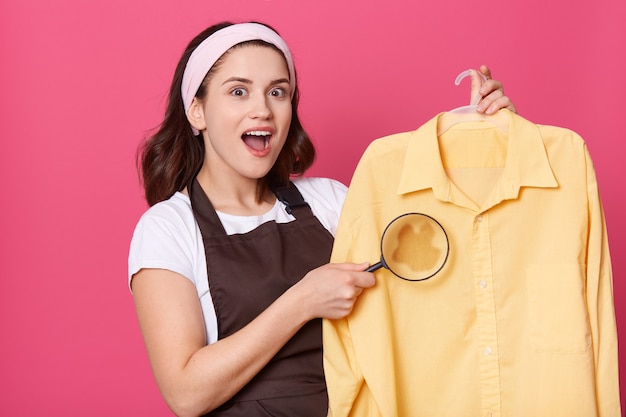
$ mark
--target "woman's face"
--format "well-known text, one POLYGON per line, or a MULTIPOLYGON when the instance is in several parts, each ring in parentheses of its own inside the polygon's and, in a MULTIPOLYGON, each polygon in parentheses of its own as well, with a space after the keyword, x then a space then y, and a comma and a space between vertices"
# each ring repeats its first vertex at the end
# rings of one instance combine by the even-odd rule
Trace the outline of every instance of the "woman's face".
POLYGON ((233 49, 224 57, 209 81, 206 96, 202 102, 202 116, 206 128, 203 132, 206 148, 206 163, 211 171, 253 179, 263 178, 274 164, 285 142, 290 126, 292 111, 288 69, 284 58, 280 52, 268 47, 251 45, 233 49))

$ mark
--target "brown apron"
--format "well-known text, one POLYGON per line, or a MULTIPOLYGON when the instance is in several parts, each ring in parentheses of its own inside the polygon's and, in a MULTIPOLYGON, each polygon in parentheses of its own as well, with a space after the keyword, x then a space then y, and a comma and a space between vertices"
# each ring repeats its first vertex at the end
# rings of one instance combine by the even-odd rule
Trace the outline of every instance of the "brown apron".
MULTIPOLYGON (((205 249, 210 291, 216 313, 219 339, 225 338, 242 328, 262 312, 284 292, 311 270, 329 262, 333 239, 331 235, 319 222, 294 185, 276 190, 277 197, 287 205, 287 211, 292 213, 297 220, 287 223, 266 222, 248 233, 227 235, 212 205, 198 182, 194 179, 188 188, 194 214, 201 231, 205 249)), ((327 416, 328 402, 323 371, 322 354, 321 319, 314 319, 301 328, 293 337, 248 384, 224 405, 206 415, 213 417, 233 417, 237 416, 254 417, 310 417, 327 416)))

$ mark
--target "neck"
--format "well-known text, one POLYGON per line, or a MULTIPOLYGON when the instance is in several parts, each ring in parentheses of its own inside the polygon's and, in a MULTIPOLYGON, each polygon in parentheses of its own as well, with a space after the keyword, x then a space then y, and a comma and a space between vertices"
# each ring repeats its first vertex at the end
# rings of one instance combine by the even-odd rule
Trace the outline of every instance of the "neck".
POLYGON ((223 175, 218 175, 203 167, 198 174, 197 178, 200 185, 217 211, 235 215, 257 215, 265 213, 272 207, 275 202, 275 195, 269 190, 264 191, 261 201, 257 201, 257 188, 259 183, 259 179, 253 179, 223 175))

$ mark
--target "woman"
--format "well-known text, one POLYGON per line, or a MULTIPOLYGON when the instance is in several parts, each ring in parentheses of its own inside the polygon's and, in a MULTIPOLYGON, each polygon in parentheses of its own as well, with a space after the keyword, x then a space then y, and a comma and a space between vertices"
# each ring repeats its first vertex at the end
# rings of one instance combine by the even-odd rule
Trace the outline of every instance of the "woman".
MULTIPOLYGON (((141 150, 141 170, 148 203, 152 206, 142 217, 135 230, 129 254, 129 278, 146 347, 158 386, 169 407, 179 416, 325 416, 328 410, 321 355, 321 318, 341 318, 348 314, 361 291, 374 285, 373 274, 364 271, 368 264, 328 264, 334 234, 346 188, 332 179, 301 177, 314 159, 314 148, 297 116, 298 94, 295 71, 288 47, 276 32, 264 25, 253 23, 236 24, 224 23, 206 29, 190 42, 176 69, 164 121, 155 135, 148 139, 141 150)), ((482 84, 487 93, 481 103, 491 111, 512 105, 496 80, 482 84)))

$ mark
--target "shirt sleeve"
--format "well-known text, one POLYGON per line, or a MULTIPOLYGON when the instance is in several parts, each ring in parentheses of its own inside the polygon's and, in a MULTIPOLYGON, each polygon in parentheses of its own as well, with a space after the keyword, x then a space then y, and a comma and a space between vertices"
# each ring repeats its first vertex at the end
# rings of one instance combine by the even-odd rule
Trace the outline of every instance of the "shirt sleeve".
POLYGON ((589 221, 588 249, 586 266, 587 284, 586 292, 592 336, 599 416, 620 416, 620 398, 619 389, 617 337, 613 290, 612 273, 607 232, 596 176, 588 150, 585 148, 587 168, 587 182, 589 221))
POLYGON ((329 416, 336 417, 346 417, 352 415, 351 411, 363 382, 354 353, 347 319, 333 320, 325 319, 323 323, 324 345, 324 369, 326 377, 329 400, 329 416))
POLYGON ((156 205, 147 211, 138 222, 133 235, 130 246, 128 264, 128 281, 130 286, 133 276, 142 269, 147 268, 166 269, 178 273, 193 282, 193 265, 194 241, 191 234, 195 232, 193 228, 193 223, 186 222, 175 209, 164 205, 156 205))
MULTIPOLYGON (((329 417, 346 417, 350 416, 369 417, 379 416, 380 412, 363 374, 355 349, 350 318, 337 320, 323 319, 323 338, 324 366, 329 398, 329 417)), ((362 228, 360 224, 361 216, 372 216, 372 200, 367 186, 370 182, 361 180, 370 177, 371 171, 366 161, 367 157, 363 156, 356 170, 346 197, 345 202, 337 230, 331 258, 331 262, 361 262, 365 259, 375 260, 380 256, 377 245, 368 245, 375 230, 371 227, 362 228), (366 250, 369 246, 373 247, 371 253, 366 250)), ((359 305, 355 305, 354 315, 359 305)), ((366 321, 366 316, 358 316, 366 321)), ((360 297, 356 304, 362 302, 360 297)))

